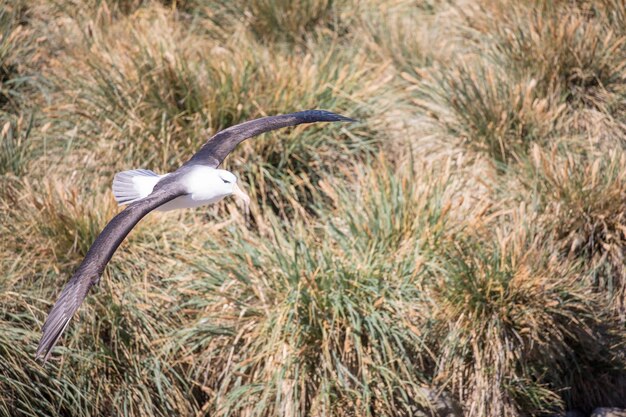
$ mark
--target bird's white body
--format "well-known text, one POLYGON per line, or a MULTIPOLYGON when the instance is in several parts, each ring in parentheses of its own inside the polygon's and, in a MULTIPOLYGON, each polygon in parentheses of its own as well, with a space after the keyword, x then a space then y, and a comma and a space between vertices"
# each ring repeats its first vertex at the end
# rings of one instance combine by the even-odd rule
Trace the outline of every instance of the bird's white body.
MULTIPOLYGON (((160 206, 156 210, 163 211, 196 207, 217 202, 227 196, 235 193, 239 190, 236 184, 236 177, 228 171, 199 165, 193 167, 179 180, 186 188, 187 194, 179 197, 160 206)), ((120 205, 135 202, 150 195, 158 182, 170 174, 159 175, 147 170, 132 170, 119 173, 115 176, 113 184, 113 194, 120 205)))

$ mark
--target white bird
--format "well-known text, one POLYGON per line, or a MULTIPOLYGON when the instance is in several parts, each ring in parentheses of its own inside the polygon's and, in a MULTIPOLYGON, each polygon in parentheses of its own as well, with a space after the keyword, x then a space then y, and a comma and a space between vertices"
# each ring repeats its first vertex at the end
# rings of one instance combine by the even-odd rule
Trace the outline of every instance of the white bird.
POLYGON ((164 175, 159 175, 151 171, 141 169, 126 171, 116 174, 113 183, 113 192, 117 203, 129 205, 109 222, 90 247, 86 256, 64 288, 49 314, 42 328, 42 337, 36 352, 36 359, 42 358, 45 362, 75 313, 84 300, 90 288, 99 281, 105 267, 118 247, 127 235, 141 219, 153 210, 169 210, 194 207, 214 203, 232 194, 243 200, 247 209, 250 199, 237 185, 237 178, 227 170, 217 169, 227 155, 240 143, 244 140, 275 129, 307 123, 322 122, 353 121, 352 119, 323 110, 309 110, 288 114, 261 118, 236 125, 219 132, 209 139, 193 157, 175 171, 164 175))

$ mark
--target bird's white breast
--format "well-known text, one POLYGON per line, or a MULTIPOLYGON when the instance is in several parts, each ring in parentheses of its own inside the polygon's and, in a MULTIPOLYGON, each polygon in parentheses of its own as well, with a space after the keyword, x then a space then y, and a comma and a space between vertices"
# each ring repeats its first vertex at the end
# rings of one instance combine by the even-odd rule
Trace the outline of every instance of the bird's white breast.
POLYGON ((177 209, 198 207, 203 205, 217 202, 231 193, 224 185, 224 183, 217 173, 217 169, 201 166, 194 167, 183 176, 179 180, 186 189, 188 194, 177 198, 159 207, 157 210, 162 211, 167 211, 177 209))

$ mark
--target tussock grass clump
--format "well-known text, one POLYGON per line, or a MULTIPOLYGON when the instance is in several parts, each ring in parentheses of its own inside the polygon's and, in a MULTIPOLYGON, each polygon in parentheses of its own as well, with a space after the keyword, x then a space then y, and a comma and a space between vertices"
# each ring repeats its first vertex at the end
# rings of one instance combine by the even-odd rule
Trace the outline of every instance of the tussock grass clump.
POLYGON ((562 155, 554 150, 550 153, 543 152, 537 147, 533 153, 533 162, 528 183, 544 217, 543 222, 546 228, 554 233, 561 255, 568 258, 578 258, 584 261, 585 266, 595 287, 606 292, 614 307, 624 315, 626 311, 626 271, 624 264, 626 240, 626 156, 621 152, 614 152, 603 156, 587 158, 571 154, 562 155))
MULTIPOLYGON (((97 286, 72 322, 59 349, 63 355, 52 359, 45 369, 34 360, 34 352, 40 336, 41 318, 45 317, 59 292, 97 235, 114 213, 112 199, 101 195, 92 199, 83 197, 74 186, 52 181, 41 183, 13 182, 2 197, 1 214, 6 221, 1 226, 3 241, 1 246, 3 273, 0 277, 2 300, 0 349, 3 353, 1 388, 3 393, 0 411, 11 410, 1 415, 66 414, 89 416, 110 412, 134 416, 156 413, 167 416, 174 410, 181 414, 188 414, 195 409, 193 398, 186 395, 190 389, 179 369, 173 369, 153 355, 152 344, 170 328, 177 328, 175 311, 170 315, 166 307, 173 301, 168 295, 167 284, 162 284, 160 274, 174 274, 176 248, 169 248, 165 253, 159 227, 152 227, 144 235, 142 225, 131 233, 129 245, 123 244, 97 286)), ((185 268, 178 265, 175 273, 184 274, 185 268)))
POLYGON ((33 124, 33 117, 25 118, 23 115, 18 118, 6 117, 0 117, 0 124, 2 125, 0 133, 0 176, 11 173, 17 176, 22 176, 28 169, 28 164, 32 158, 33 148, 29 142, 33 124))
POLYGON ((589 12, 571 5, 552 5, 546 4, 542 7, 532 8, 525 5, 518 7, 494 10, 497 15, 485 20, 490 22, 492 26, 485 28, 485 35, 493 37, 495 43, 493 53, 510 70, 534 77, 539 80, 541 88, 546 90, 556 88, 563 92, 575 95, 582 92, 578 90, 594 86, 615 87, 623 83, 624 58, 619 55, 624 48, 626 39, 613 31, 611 27, 597 17, 590 16, 589 12))
POLYGON ((420 181, 414 176, 383 169, 379 172, 366 170, 357 177, 357 186, 325 183, 324 190, 337 208, 321 222, 282 225, 273 219, 271 235, 261 240, 259 236, 245 235, 235 229, 208 247, 214 255, 196 262, 203 278, 188 283, 182 291, 193 296, 181 307, 196 316, 196 323, 171 338, 176 351, 173 355, 191 362, 195 377, 208 397, 205 409, 215 415, 331 414, 336 415, 410 415, 427 404, 422 388, 426 382, 418 366, 425 356, 419 330, 423 317, 420 286, 425 256, 445 221, 445 204, 436 193, 446 182, 433 178, 420 181))
MULTIPOLYGON (((233 31, 232 26, 238 26, 251 34, 254 40, 266 45, 275 45, 286 48, 299 48, 306 45, 311 39, 332 38, 336 39, 346 35, 351 32, 350 26, 356 15, 355 10, 361 7, 361 2, 349 0, 306 0, 295 2, 284 0, 260 0, 244 1, 240 0, 232 1, 219 0, 214 2, 209 7, 200 1, 193 0, 189 3, 196 3, 197 9, 207 17, 201 24, 212 32, 216 29, 223 34, 233 31)), ((189 12, 192 8, 188 5, 182 7, 189 12)))
MULTIPOLYGON (((33 362, 32 353, 23 348, 25 339, 33 343, 37 334, 32 330, 36 325, 28 313, 32 300, 24 297, 20 303, 15 303, 15 298, 24 296, 11 291, 6 291, 6 286, 2 285, 2 294, 1 298, 3 305, 2 319, 0 321, 0 353, 3 359, 0 365, 0 390, 2 394, 0 398, 0 415, 6 416, 21 415, 58 415, 59 409, 58 396, 75 397, 79 402, 82 395, 79 387, 66 377, 60 376, 54 384, 48 385, 50 379, 49 372, 33 362), (22 322, 26 327, 22 328, 15 325, 22 322), (14 307, 22 311, 16 312, 10 310, 14 307)), ((81 416, 90 415, 80 410, 79 406, 66 408, 74 415, 81 416)))
POLYGON ((541 96, 558 96, 569 107, 568 118, 573 118, 572 128, 589 130, 598 118, 589 120, 589 111, 595 111, 613 118, 620 118, 624 110, 623 99, 626 88, 626 33, 615 22, 624 12, 624 2, 599 2, 593 7, 563 3, 544 2, 540 5, 520 4, 512 7, 508 4, 497 5, 477 14, 471 23, 480 33, 479 41, 484 45, 485 37, 493 42, 493 46, 484 51, 509 72, 521 79, 535 79, 541 96))
POLYGON ((8 221, 3 225, 9 241, 13 242, 16 252, 36 251, 51 257, 63 264, 69 261, 77 262, 85 256, 89 247, 114 213, 114 202, 100 195, 89 198, 75 187, 68 187, 68 183, 48 181, 34 183, 20 182, 7 186, 6 193, 3 197, 6 206, 5 211, 8 221), (25 230, 21 230, 25 225, 29 225, 25 230))
POLYGON ((438 171, 423 163, 415 167, 409 166, 414 162, 410 160, 404 170, 392 171, 385 162, 374 164, 373 173, 356 169, 359 180, 354 188, 331 189, 328 183, 324 183, 322 189, 327 196, 340 210, 334 217, 332 223, 335 232, 346 239, 348 232, 352 235, 352 244, 365 253, 378 253, 393 252, 404 249, 413 250, 417 247, 430 251, 438 247, 445 231, 449 231, 448 217, 456 190, 456 179, 451 175, 448 164, 438 171), (362 203, 356 204, 355 199, 362 203))
POLYGON ((96 127, 121 147, 131 146, 131 157, 149 164, 153 161, 168 165, 178 163, 196 149, 209 134, 253 117, 314 107, 331 108, 338 111, 360 98, 361 82, 376 75, 370 67, 362 67, 363 57, 342 54, 335 45, 327 45, 328 49, 298 57, 290 57, 258 44, 243 33, 224 46, 207 37, 200 37, 185 29, 184 24, 162 9, 153 7, 141 10, 131 17, 100 33, 91 53, 76 57, 88 63, 88 67, 81 66, 75 87, 81 91, 80 103, 89 109, 98 110, 100 116, 96 127), (157 28, 163 33, 156 39, 151 35, 157 28))
POLYGON ((34 30, 27 25, 27 18, 28 10, 25 2, 20 1, 14 2, 1 1, 0 6, 0 109, 16 113, 23 103, 28 84, 32 82, 32 76, 30 72, 36 59, 37 42, 34 30))
POLYGON ((426 98, 416 102, 425 108, 438 123, 447 129, 448 133, 460 139, 472 149, 485 153, 498 162, 505 163, 516 161, 527 152, 530 144, 536 141, 546 141, 554 128, 562 108, 553 97, 540 97, 536 91, 536 81, 517 82, 502 71, 494 68, 466 63, 452 68, 437 68, 437 72, 433 71, 422 84, 421 89, 426 98))
MULTIPOLYGON (((33 320, 32 305, 40 303, 38 292, 23 288, 20 292, 10 291, 16 288, 16 283, 3 281, 3 319, 0 323, 0 349, 3 359, 0 369, 3 377, 0 383, 3 395, 0 399, 0 414, 8 416, 17 415, 65 415, 92 416, 110 412, 127 416, 166 415, 173 413, 188 414, 197 408, 183 376, 154 356, 151 348, 153 339, 173 325, 163 314, 162 304, 154 302, 154 297, 164 296, 159 289, 146 289, 144 284, 123 282, 101 291, 114 295, 97 297, 97 301, 88 300, 83 309, 84 313, 72 321, 72 328, 64 338, 63 359, 53 360, 44 368, 34 361, 34 351, 40 335, 37 330, 40 324, 33 320)), ((50 293, 45 300, 53 299, 50 293)), ((39 313, 44 314, 48 306, 39 313)))
POLYGON ((307 0, 299 2, 294 2, 287 0, 254 0, 250 2, 240 2, 241 6, 247 5, 251 29, 258 37, 267 41, 287 41, 292 42, 300 40, 317 27, 324 25, 332 25, 334 20, 338 18, 333 12, 349 1, 343 0, 307 0))
POLYGON ((458 393, 468 416, 538 414, 553 413, 566 405, 582 407, 599 403, 621 403, 619 374, 624 372, 624 364, 613 344, 617 342, 604 328, 613 320, 598 307, 599 300, 579 278, 578 269, 551 256, 543 237, 527 225, 518 224, 510 228, 497 228, 493 240, 473 237, 457 239, 454 245, 443 253, 431 289, 437 340, 437 363, 435 380, 446 381, 453 392, 458 393), (602 390, 589 390, 593 378, 604 386, 602 390), (591 396, 579 396, 579 385, 584 385, 591 396), (613 380, 605 380, 606 375, 611 373, 613 380))
POLYGON ((390 60, 403 77, 413 79, 420 79, 422 68, 428 65, 432 59, 430 55, 433 46, 429 43, 427 26, 432 18, 434 6, 428 2, 417 1, 419 2, 403 2, 391 4, 382 3, 373 5, 363 10, 360 22, 366 35, 367 45, 370 50, 383 60, 390 60))
POLYGON ((617 4, 597 4, 597 9, 565 2, 516 3, 486 2, 463 12, 466 26, 459 30, 470 40, 459 47, 460 58, 454 63, 429 69, 425 81, 413 80, 418 94, 415 103, 429 114, 436 124, 444 128, 448 135, 461 139, 475 150, 484 151, 497 162, 510 163, 526 156, 530 143, 544 144, 559 135, 585 132, 601 138, 599 145, 606 146, 606 141, 622 144, 626 126, 623 122, 623 98, 626 91, 626 36, 614 23, 623 12, 617 4))

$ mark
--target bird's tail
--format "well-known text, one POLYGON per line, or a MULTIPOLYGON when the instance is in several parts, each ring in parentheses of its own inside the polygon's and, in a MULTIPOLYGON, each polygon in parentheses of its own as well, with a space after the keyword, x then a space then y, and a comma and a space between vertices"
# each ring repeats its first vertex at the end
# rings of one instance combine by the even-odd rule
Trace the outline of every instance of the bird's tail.
POLYGON ((119 205, 129 204, 146 197, 151 193, 154 187, 163 176, 157 174, 152 171, 143 169, 137 169, 120 172, 115 175, 112 187, 114 196, 119 205))

